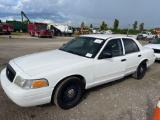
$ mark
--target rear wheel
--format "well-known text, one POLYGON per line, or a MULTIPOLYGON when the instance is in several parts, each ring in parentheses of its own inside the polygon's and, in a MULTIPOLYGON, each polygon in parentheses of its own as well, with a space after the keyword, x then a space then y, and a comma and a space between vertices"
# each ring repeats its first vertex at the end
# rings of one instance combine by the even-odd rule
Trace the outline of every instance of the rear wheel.
POLYGON ((9 31, 7 31, 7 35, 11 35, 11 32, 9 31))
POLYGON ((137 69, 133 75, 134 78, 138 79, 142 79, 144 76, 146 72, 147 68, 146 62, 144 61, 141 63, 140 63, 137 69))
POLYGON ((56 89, 54 95, 54 103, 58 106, 63 109, 69 109, 77 105, 81 99, 84 92, 84 84, 79 78, 75 77, 71 77, 69 78, 68 78, 61 82, 56 89))
POLYGON ((30 36, 33 37, 32 31, 31 33, 30 31, 30 36))
POLYGON ((144 37, 144 40, 147 40, 147 37, 144 37))

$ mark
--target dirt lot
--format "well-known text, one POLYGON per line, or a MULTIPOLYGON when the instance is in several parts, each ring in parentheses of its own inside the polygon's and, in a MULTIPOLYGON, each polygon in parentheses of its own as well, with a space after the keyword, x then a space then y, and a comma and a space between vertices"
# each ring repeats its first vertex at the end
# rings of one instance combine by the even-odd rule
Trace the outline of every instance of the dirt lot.
MULTIPOLYGON (((160 96, 160 62, 155 62, 148 70, 145 76, 142 80, 136 80, 129 76, 117 81, 88 90, 86 92, 81 102, 75 107, 69 110, 63 110, 59 108, 54 105, 50 104, 27 108, 20 107, 15 104, 6 96, 0 85, 0 120, 31 120, 29 119, 37 120, 45 120, 43 119, 50 120, 150 120, 154 109, 157 103, 157 101, 160 96)), ((72 38, 70 37, 56 37, 51 39, 47 38, 32 38, 25 36, 12 36, 12 40, 4 36, 0 36, 0 71, 5 67, 9 60, 14 58, 20 56, 37 52, 55 49, 59 47, 72 38)), ((143 44, 146 43, 142 40, 143 44)))

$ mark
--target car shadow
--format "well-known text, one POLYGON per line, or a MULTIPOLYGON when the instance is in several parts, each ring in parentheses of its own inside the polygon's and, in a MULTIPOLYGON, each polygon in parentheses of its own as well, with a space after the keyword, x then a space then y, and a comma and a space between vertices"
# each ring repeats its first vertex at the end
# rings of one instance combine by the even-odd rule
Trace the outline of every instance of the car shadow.
POLYGON ((155 60, 156 63, 160 63, 160 60, 155 60))

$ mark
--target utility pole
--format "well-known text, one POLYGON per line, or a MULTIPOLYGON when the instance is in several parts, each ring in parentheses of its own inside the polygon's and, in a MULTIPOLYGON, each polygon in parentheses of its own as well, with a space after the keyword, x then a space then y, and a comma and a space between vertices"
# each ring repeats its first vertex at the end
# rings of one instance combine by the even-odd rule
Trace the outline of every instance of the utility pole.
POLYGON ((129 30, 130 24, 128 24, 127 37, 129 33, 129 30))

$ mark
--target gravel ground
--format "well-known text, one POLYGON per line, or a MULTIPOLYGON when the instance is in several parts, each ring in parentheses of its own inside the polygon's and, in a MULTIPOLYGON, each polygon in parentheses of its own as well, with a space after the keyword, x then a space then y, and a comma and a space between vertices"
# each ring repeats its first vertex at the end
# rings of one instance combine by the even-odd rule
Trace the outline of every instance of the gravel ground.
MULTIPOLYGON (((142 80, 136 80, 130 76, 124 78, 120 80, 103 85, 86 91, 86 92, 81 102, 75 107, 69 110, 63 110, 59 108, 52 104, 43 105, 39 106, 26 108, 20 107, 15 104, 6 96, 0 85, 0 119, 3 120, 151 120, 152 115, 158 99, 160 96, 160 66, 160 62, 155 62, 148 70, 145 76, 142 80)), ((19 36, 12 36, 12 39, 8 39, 8 37, 0 36, 0 71, 5 67, 9 60, 20 56, 37 52, 49 50, 58 48, 71 39, 71 37, 56 37, 51 39, 47 38, 35 38, 19 36)), ((140 41, 144 44, 147 43, 144 41, 140 41)))

